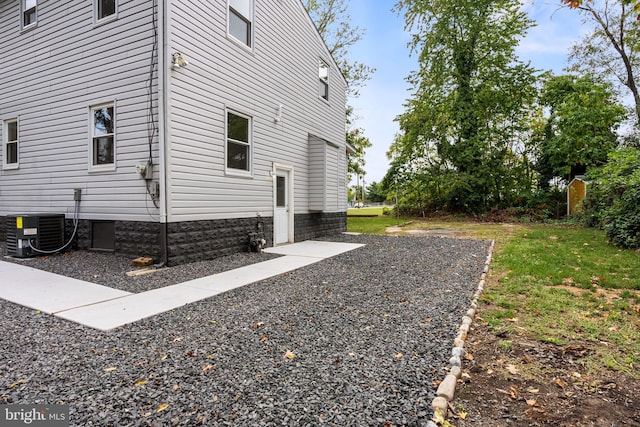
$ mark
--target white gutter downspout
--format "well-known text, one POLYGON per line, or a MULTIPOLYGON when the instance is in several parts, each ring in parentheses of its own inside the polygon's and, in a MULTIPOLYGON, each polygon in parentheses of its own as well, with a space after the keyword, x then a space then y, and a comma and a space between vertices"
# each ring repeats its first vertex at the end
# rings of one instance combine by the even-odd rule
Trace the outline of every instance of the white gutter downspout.
POLYGON ((160 42, 158 49, 158 107, 159 125, 160 129, 159 133, 160 185, 160 218, 162 254, 163 261, 166 265, 168 261, 168 230, 169 210, 168 202, 169 192, 168 187, 169 145, 170 141, 168 123, 170 123, 169 116, 168 100, 169 96, 166 57, 167 59, 168 33, 168 0, 158 0, 158 20, 161 27, 159 33, 160 42))

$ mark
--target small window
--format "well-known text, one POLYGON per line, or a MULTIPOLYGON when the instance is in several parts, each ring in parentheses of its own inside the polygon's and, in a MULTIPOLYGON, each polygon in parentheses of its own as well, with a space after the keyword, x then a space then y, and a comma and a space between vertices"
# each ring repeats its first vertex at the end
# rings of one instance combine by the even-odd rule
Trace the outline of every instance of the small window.
POLYGON ((116 17, 117 9, 117 0, 95 0, 95 19, 96 23, 107 20, 113 19, 116 17))
POLYGON ((114 104, 107 104, 91 108, 91 142, 90 146, 91 158, 91 169, 98 169, 110 166, 109 169, 115 165, 115 109, 114 104))
POLYGON ((228 33, 243 44, 250 48, 252 47, 253 31, 253 0, 229 0, 228 5, 228 33))
POLYGON ((3 169, 8 169, 17 168, 19 164, 18 161, 19 157, 18 154, 19 146, 18 123, 18 119, 12 119, 4 121, 3 165, 3 169))
POLYGON ((29 27, 34 26, 37 22, 37 0, 21 0, 22 24, 22 28, 25 29, 29 27))
POLYGON ((328 80, 329 76, 329 67, 327 63, 321 59, 319 61, 319 96, 324 99, 328 101, 329 93, 329 84, 328 80))
POLYGON ((276 207, 286 207, 286 177, 278 175, 276 178, 276 207))
POLYGON ((227 160, 226 164, 227 168, 237 170, 250 172, 251 168, 251 118, 228 111, 227 114, 227 160))

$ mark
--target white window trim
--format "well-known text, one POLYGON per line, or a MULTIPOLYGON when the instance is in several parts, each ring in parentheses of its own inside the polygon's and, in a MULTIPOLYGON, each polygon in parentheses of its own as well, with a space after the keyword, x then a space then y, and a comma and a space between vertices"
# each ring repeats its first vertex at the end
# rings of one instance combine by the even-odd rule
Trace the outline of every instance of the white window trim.
POLYGON ((26 31, 30 30, 34 28, 38 25, 39 19, 39 12, 38 1, 36 0, 36 18, 35 22, 32 23, 27 25, 24 25, 24 11, 25 13, 24 4, 25 0, 20 0, 20 19, 21 31, 26 31))
POLYGON ((20 160, 20 128, 19 119, 15 117, 3 121, 2 158, 3 159, 2 164, 3 170, 11 170, 19 168, 20 160), (8 136, 8 124, 14 122, 16 123, 17 131, 17 136, 18 138, 16 142, 17 154, 17 163, 7 163, 7 146, 9 143, 8 136))
POLYGON ((90 105, 88 111, 88 127, 89 125, 88 133, 89 137, 88 142, 88 168, 89 172, 108 172, 116 170, 117 158, 117 134, 118 118, 117 105, 115 100, 111 101, 90 105), (113 154, 114 158, 113 163, 101 165, 93 165, 93 152, 94 110, 109 106, 113 106, 114 115, 113 144, 113 154))
POLYGON ((225 175, 248 178, 253 178, 253 173, 254 169, 253 165, 254 161, 254 145, 253 140, 254 120, 253 116, 243 113, 236 109, 230 108, 225 108, 224 119, 225 132, 224 133, 224 165, 225 175), (228 159, 227 161, 229 140, 228 135, 228 114, 230 113, 248 119, 249 121, 248 139, 249 151, 249 160, 248 164, 249 170, 245 170, 228 167, 228 159))
POLYGON ((98 0, 93 0, 93 7, 94 27, 100 26, 113 21, 118 18, 119 8, 119 0, 115 0, 115 13, 104 18, 98 19, 98 0))
POLYGON ((250 34, 250 46, 247 45, 242 41, 236 38, 230 31, 230 27, 231 5, 229 0, 227 0, 227 38, 233 42, 247 51, 254 53, 255 41, 255 29, 256 25, 255 10, 255 0, 251 0, 251 8, 252 18, 250 21, 251 25, 250 34))
POLYGON ((318 98, 327 103, 329 103, 330 95, 329 97, 330 89, 330 79, 331 69, 328 61, 324 60, 323 58, 319 57, 318 66, 318 71, 317 84, 319 84, 321 79, 320 80, 319 73, 320 63, 323 63, 326 67, 327 71, 326 86, 327 92, 327 96, 326 98, 321 95, 320 94, 318 90, 318 98))

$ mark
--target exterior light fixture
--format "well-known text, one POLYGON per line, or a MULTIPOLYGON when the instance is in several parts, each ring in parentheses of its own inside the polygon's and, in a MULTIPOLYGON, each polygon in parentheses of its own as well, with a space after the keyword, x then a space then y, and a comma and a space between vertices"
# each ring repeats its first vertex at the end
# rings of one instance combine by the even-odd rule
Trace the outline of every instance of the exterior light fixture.
POLYGON ((171 65, 172 69, 177 70, 181 68, 184 68, 188 66, 188 62, 184 58, 180 52, 176 52, 172 54, 172 58, 171 65))

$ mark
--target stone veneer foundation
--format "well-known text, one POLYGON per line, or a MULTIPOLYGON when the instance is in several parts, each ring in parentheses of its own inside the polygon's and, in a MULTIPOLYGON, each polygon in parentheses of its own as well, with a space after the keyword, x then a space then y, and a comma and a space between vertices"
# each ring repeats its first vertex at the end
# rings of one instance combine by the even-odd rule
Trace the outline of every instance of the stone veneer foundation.
MULTIPOLYGON (((264 236, 268 247, 273 245, 273 222, 271 217, 257 218, 257 217, 246 218, 166 223, 166 254, 168 266, 210 259, 239 252, 249 251, 248 239, 249 233, 256 231, 258 220, 264 224, 264 236)), ((114 221, 114 253, 131 257, 148 256, 158 262, 164 258, 163 224, 152 222, 114 221)), ((295 214, 294 238, 296 242, 346 231, 346 212, 324 213, 295 214)), ((79 220, 77 235, 72 246, 75 249, 92 249, 91 220, 79 220)), ((66 219, 66 239, 70 238, 73 231, 73 220, 66 219)), ((5 218, 0 219, 0 239, 6 240, 5 218)))

